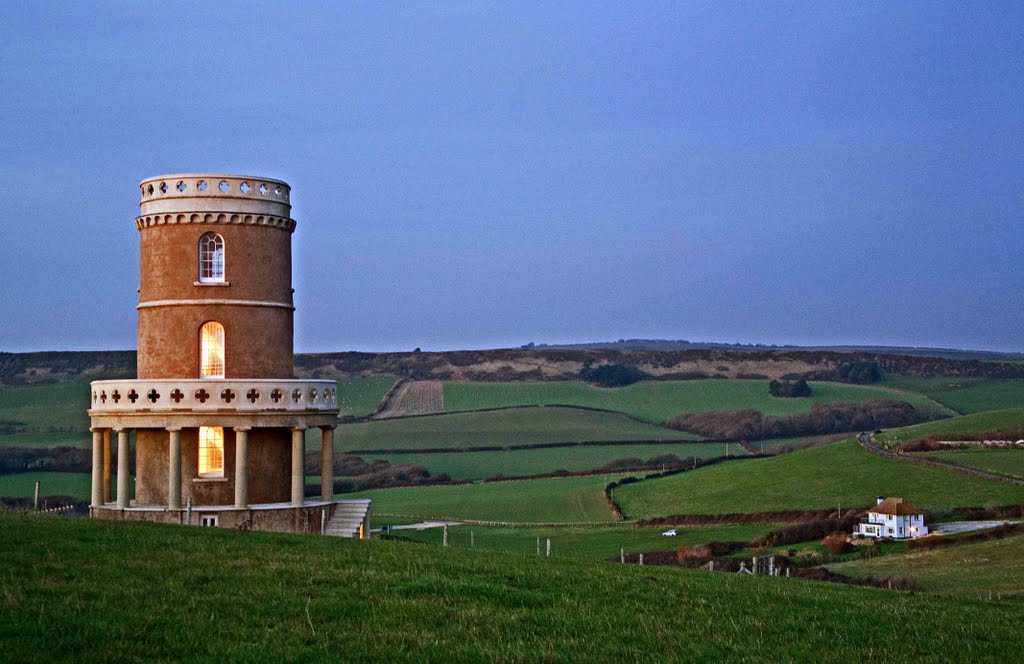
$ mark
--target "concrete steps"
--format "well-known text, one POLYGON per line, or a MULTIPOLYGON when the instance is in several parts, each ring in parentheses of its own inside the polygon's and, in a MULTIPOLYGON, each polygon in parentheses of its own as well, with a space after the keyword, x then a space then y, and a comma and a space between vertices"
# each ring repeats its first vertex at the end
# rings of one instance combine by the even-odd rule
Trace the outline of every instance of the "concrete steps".
POLYGON ((358 538, 360 527, 365 521, 364 538, 369 538, 369 530, 368 515, 371 501, 366 499, 336 501, 332 518, 326 523, 324 534, 328 536, 351 538, 358 538))

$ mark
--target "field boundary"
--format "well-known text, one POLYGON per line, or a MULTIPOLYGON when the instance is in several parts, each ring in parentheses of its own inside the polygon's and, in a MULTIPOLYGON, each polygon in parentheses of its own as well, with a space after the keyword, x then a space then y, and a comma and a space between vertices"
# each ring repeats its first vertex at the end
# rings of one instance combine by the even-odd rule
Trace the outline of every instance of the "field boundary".
MULTIPOLYGON (((605 446, 626 446, 677 445, 724 445, 725 442, 703 440, 659 439, 647 440, 624 440, 580 441, 554 442, 550 443, 530 443, 519 445, 497 446, 484 446, 429 448, 385 448, 344 450, 342 454, 359 455, 386 454, 417 454, 479 452, 493 452, 590 446, 594 447, 605 446)), ((737 458, 746 458, 750 455, 744 455, 737 458)))
POLYGON ((968 475, 972 475, 981 478, 1020 486, 1024 486, 1024 480, 1014 478, 963 466, 948 462, 936 461, 932 459, 916 457, 889 451, 877 446, 873 441, 873 434, 862 434, 856 437, 860 445, 870 452, 880 456, 920 465, 943 469, 968 475))

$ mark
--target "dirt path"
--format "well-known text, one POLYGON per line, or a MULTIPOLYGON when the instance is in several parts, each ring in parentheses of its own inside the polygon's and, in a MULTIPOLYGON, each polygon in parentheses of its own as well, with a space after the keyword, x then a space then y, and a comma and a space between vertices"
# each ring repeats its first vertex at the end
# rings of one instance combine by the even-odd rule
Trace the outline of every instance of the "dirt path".
POLYGON ((439 381, 409 381, 402 384, 397 391, 390 399, 386 407, 374 416, 374 419, 382 419, 407 416, 439 414, 444 412, 443 393, 443 383, 439 381))

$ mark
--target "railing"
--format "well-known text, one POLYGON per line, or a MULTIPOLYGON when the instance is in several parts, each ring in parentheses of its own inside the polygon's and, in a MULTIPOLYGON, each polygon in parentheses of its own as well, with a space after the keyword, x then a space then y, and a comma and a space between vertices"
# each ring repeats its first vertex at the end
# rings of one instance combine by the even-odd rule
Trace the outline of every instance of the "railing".
POLYGON ((161 379, 141 380, 104 380, 91 383, 91 413, 98 413, 235 411, 239 412, 296 411, 337 412, 337 389, 335 381, 325 380, 223 379, 161 379))

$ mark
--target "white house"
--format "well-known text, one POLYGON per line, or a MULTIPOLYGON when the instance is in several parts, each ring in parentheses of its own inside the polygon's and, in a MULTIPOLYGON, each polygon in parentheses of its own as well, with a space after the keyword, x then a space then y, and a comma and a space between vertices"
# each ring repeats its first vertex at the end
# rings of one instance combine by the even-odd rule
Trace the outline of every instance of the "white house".
POLYGON ((854 531, 853 535, 874 538, 907 539, 927 535, 928 529, 924 523, 924 513, 901 498, 886 498, 879 496, 875 507, 868 511, 867 520, 859 523, 854 531))

